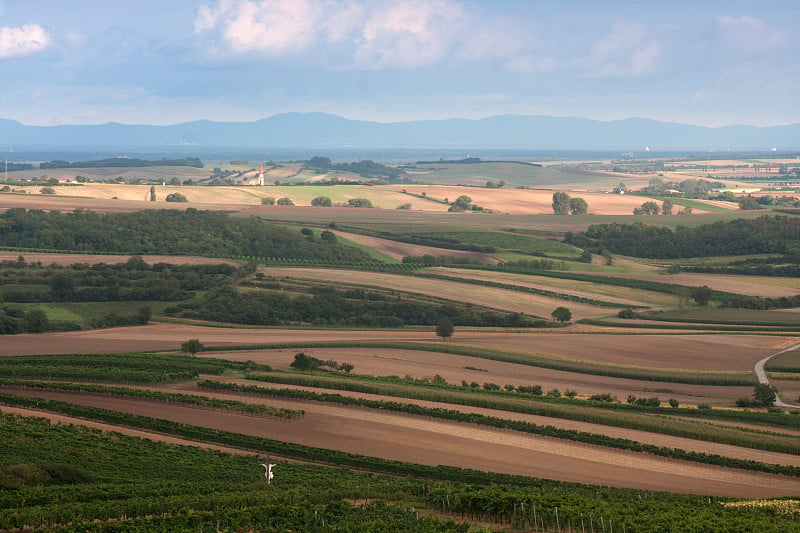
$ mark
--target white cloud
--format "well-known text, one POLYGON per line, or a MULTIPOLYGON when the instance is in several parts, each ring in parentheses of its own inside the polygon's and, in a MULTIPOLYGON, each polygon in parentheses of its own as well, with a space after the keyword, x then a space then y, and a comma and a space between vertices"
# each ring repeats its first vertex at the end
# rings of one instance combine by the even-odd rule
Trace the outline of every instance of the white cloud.
POLYGON ((604 38, 591 44, 588 68, 596 75, 606 77, 638 77, 648 75, 656 71, 662 48, 660 44, 649 36, 642 24, 617 22, 613 27, 611 33, 604 38))
POLYGON ((18 28, 6 27, 0 27, 0 59, 6 58, 27 56, 39 52, 51 44, 51 39, 48 33, 40 26, 36 24, 29 24, 18 28))
POLYGON ((305 55, 326 63, 330 68, 375 70, 396 68, 405 69, 435 65, 447 61, 465 62, 499 59, 502 64, 521 55, 527 41, 528 29, 516 22, 493 15, 482 14, 461 0, 396 0, 392 2, 375 2, 363 0, 219 0, 214 4, 203 5, 197 10, 194 24, 195 32, 205 43, 208 49, 218 55, 241 55, 252 54, 276 58, 287 58, 305 55))
POLYGON ((725 15, 715 16, 715 21, 727 42, 741 49, 753 51, 765 51, 783 48, 788 44, 788 37, 784 30, 770 26, 767 22, 747 15, 742 15, 738 17, 733 17, 725 15))

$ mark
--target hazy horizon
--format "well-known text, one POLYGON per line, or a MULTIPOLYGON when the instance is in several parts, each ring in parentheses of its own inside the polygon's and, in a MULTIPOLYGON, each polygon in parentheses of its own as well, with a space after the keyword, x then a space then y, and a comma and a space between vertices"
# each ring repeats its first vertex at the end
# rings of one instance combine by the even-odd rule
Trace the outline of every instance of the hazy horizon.
POLYGON ((386 123, 457 118, 475 119, 505 114, 584 118, 607 121, 639 117, 660 121, 715 127, 734 125, 772 126, 800 123, 800 34, 792 30, 800 19, 800 3, 777 0, 644 3, 631 0, 550 2, 466 0, 398 0, 390 3, 359 0, 122 0, 113 3, 96 0, 15 2, 0 0, 0 64, 8 74, 0 91, 0 116, 28 125, 91 124, 107 123, 169 125, 200 120, 244 122, 287 112, 324 112, 352 119, 386 123))

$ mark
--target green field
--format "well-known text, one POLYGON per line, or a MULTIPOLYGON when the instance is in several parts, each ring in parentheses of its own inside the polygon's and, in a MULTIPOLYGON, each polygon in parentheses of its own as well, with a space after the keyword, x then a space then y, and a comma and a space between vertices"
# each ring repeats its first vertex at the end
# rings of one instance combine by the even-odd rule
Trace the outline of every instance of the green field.
POLYGON ((461 243, 493 247, 500 250, 515 250, 530 254, 543 254, 548 256, 569 257, 578 257, 582 251, 574 247, 552 239, 548 239, 510 232, 463 232, 447 231, 445 232, 415 232, 411 235, 420 235, 454 240, 461 243))
POLYGON ((742 325, 793 326, 800 328, 800 313, 773 311, 765 311, 748 309, 706 308, 705 309, 675 310, 654 313, 647 316, 649 319, 670 322, 678 322, 720 324, 742 325))
POLYGON ((483 186, 489 181, 498 182, 505 181, 508 188, 522 185, 532 187, 546 187, 555 184, 568 184, 577 186, 582 185, 604 183, 609 181, 609 175, 589 172, 573 172, 515 162, 486 162, 482 163, 461 164, 457 163, 436 163, 417 165, 411 174, 412 178, 418 181, 431 181, 437 183, 452 185, 462 184, 466 185, 483 186))

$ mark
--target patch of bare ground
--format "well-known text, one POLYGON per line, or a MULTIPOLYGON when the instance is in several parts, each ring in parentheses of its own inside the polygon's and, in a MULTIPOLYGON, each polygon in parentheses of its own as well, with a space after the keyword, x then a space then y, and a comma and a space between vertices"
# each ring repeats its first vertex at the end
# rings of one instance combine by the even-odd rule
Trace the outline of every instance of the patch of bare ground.
POLYGON ((352 233, 337 231, 333 232, 341 237, 361 245, 368 247, 395 259, 401 259, 407 256, 419 256, 428 254, 439 257, 444 256, 448 256, 472 259, 483 264, 497 264, 499 260, 487 254, 458 250, 454 250, 418 245, 352 233))
POLYGON ((774 284, 777 278, 772 277, 765 281, 761 281, 758 277, 739 275, 730 275, 691 273, 667 274, 587 272, 587 274, 651 281, 663 283, 671 283, 689 286, 701 286, 705 285, 715 290, 758 296, 769 297, 792 296, 800 294, 800 288, 791 286, 797 282, 792 278, 786 278, 786 286, 774 284))
MULTIPOLYGON (((308 279, 329 282, 365 285, 416 293, 480 305, 500 310, 523 313, 543 318, 549 318, 552 311, 557 307, 565 305, 565 301, 557 298, 552 298, 505 289, 467 284, 454 281, 422 278, 397 274, 330 269, 271 267, 260 267, 260 271, 269 276, 308 279)), ((568 302, 574 320, 589 317, 608 315, 610 309, 568 302)))
MULTIPOLYGON (((800 466, 800 456, 789 454, 764 451, 682 437, 677 437, 644 431, 551 417, 445 403, 336 390, 332 392, 343 396, 373 400, 388 400, 434 408, 450 409, 468 413, 475 413, 487 416, 591 433, 632 440, 657 446, 663 446, 773 464, 800 466)), ((217 398, 258 403, 289 409, 309 411, 326 405, 311 401, 295 400, 279 400, 275 398, 259 399, 256 395, 219 392, 213 392, 206 390, 199 391, 193 382, 177 387, 162 387, 150 390, 171 391, 178 390, 182 393, 196 394, 217 398)), ((258 382, 259 387, 313 391, 320 392, 319 388, 263 383, 258 382)), ((209 376, 210 379, 252 385, 252 381, 209 376)), ((708 421, 698 420, 688 421, 700 427, 708 425, 708 421)))
MULTIPOLYGON (((452 342, 486 347, 495 346, 519 350, 560 355, 577 359, 647 367, 719 371, 730 370, 751 370, 756 361, 774 352, 800 342, 800 338, 730 334, 708 335, 621 335, 513 332, 475 329, 461 331, 457 327, 452 342)), ((153 324, 144 326, 79 331, 13 335, 4 337, 3 355, 62 353, 94 353, 170 349, 178 350, 184 340, 196 338, 207 346, 271 343, 301 343, 323 341, 373 341, 414 340, 430 342, 438 340, 432 331, 402 330, 222 328, 175 324, 153 324)))
POLYGON ((93 406, 261 437, 395 460, 433 465, 446 465, 583 483, 666 491, 750 498, 794 495, 800 492, 800 479, 689 463, 551 438, 447 422, 433 419, 368 410, 303 404, 307 415, 297 423, 276 422, 228 413, 221 413, 171 405, 167 410, 163 405, 117 398, 95 397, 69 393, 37 392, 36 396, 93 406))
MULTIPOLYGON (((27 263, 40 262, 45 265, 57 264, 61 265, 106 263, 110 264, 123 263, 130 259, 131 255, 74 254, 17 252, 0 251, 0 261, 16 261, 21 255, 27 263)), ((148 264, 164 263, 182 265, 228 264, 239 267, 243 262, 226 259, 219 259, 206 257, 184 256, 142 255, 141 258, 148 264)))
MULTIPOLYGON (((638 397, 658 397, 665 401, 672 397, 685 405, 704 403, 714 406, 732 406, 737 398, 751 396, 753 387, 717 386, 668 383, 609 377, 555 370, 464 356, 425 351, 364 348, 303 348, 303 352, 318 359, 350 363, 355 366, 354 374, 377 376, 409 376, 419 379, 430 378, 438 374, 449 383, 458 385, 462 382, 483 384, 489 382, 502 386, 506 384, 531 386, 540 385, 546 391, 558 389, 562 392, 572 389, 581 395, 608 393, 623 399, 630 395, 638 397)), ((218 357, 236 361, 252 361, 279 369, 288 369, 298 349, 224 352, 202 352, 199 357, 218 357)))

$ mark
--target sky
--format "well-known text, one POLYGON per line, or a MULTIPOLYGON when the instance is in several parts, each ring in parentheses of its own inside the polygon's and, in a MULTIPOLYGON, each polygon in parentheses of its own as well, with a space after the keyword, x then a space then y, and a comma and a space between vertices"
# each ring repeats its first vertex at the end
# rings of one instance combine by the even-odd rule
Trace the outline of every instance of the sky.
POLYGON ((0 0, 0 117, 32 125, 120 123, 133 124, 172 124, 194 120, 253 121, 283 112, 326 112, 354 119, 387 122, 427 119, 476 118, 506 114, 576 116, 606 121, 636 117, 709 126, 740 124, 763 126, 800 123, 800 2, 793 0, 594 0, 0 0))

